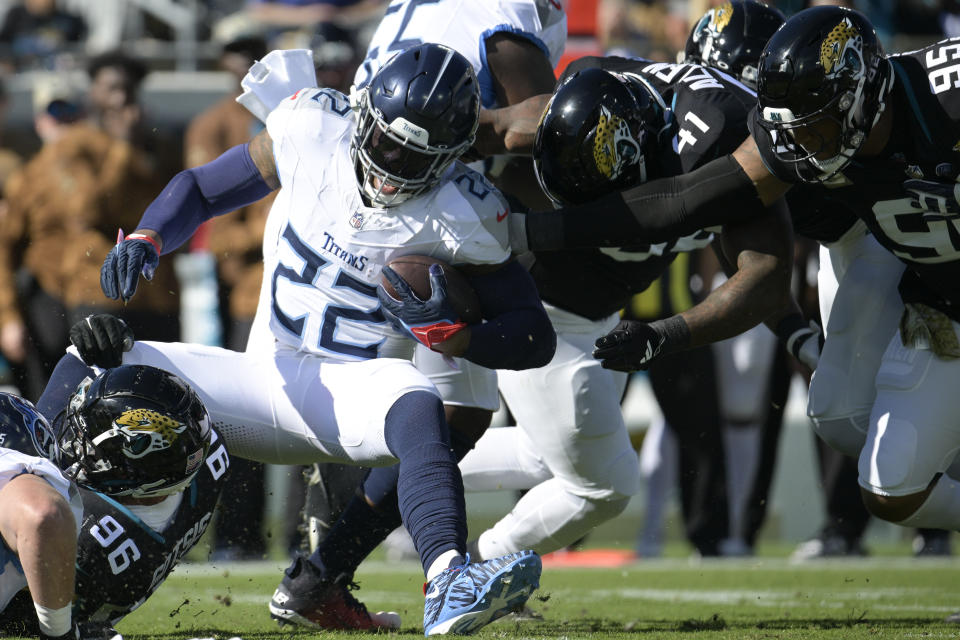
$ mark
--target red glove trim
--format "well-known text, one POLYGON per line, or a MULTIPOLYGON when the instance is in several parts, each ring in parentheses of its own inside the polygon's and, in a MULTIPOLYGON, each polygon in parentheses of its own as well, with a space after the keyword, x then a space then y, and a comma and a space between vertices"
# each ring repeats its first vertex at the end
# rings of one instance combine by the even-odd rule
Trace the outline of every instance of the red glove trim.
POLYGON ((125 240, 144 240, 150 243, 155 249, 159 257, 161 252, 160 247, 155 239, 147 235, 138 233, 133 233, 127 236, 126 236, 125 240))
POLYGON ((416 337, 416 339, 429 348, 433 349, 434 346, 447 340, 467 326, 465 322, 460 321, 456 323, 442 322, 424 326, 410 328, 411 333, 416 337))

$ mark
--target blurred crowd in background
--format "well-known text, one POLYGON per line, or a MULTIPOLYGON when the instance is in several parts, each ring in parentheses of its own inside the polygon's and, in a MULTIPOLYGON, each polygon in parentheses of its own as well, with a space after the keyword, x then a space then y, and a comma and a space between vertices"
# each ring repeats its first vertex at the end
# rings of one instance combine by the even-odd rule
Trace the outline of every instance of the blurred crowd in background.
MULTIPOLYGON (((154 278, 126 306, 104 298, 99 287, 99 267, 120 229, 132 232, 144 208, 179 169, 204 163, 256 134, 263 125, 234 101, 248 66, 274 48, 311 48, 319 84, 347 92, 368 40, 389 2, 379 0, 0 0, 0 382, 35 401, 67 343, 71 323, 93 312, 115 312, 131 325, 138 339, 200 341, 243 350, 257 304, 262 273, 260 250, 263 225, 271 198, 207 224, 178 255, 163 259, 154 278), (167 92, 168 101, 145 101, 143 87, 164 73, 185 89, 217 77, 224 94, 185 116, 175 108, 176 91, 167 92), (8 118, 16 98, 28 98, 30 118, 8 118)), ((665 363, 675 376, 691 365, 719 368, 713 383, 713 418, 686 415, 658 392, 665 421, 695 420, 702 430, 712 419, 712 436, 701 438, 701 455, 677 461, 668 431, 651 429, 644 441, 648 486, 646 522, 636 545, 643 555, 658 555, 663 539, 664 486, 679 481, 686 539, 700 555, 743 555, 751 553, 764 517, 788 382, 797 373, 771 341, 765 349, 750 351, 747 365, 738 364, 735 344, 665 363), (723 399, 736 375, 745 375, 758 400, 748 409, 723 399), (751 464, 726 464, 728 472, 714 463, 721 448, 728 459, 749 456, 751 464), (734 373, 720 373, 725 358, 734 373)), ((561 68, 579 56, 607 53, 673 62, 683 49, 692 25, 716 2, 709 0, 566 0, 569 40, 561 68)), ((798 557, 865 553, 861 540, 869 518, 857 496, 840 494, 857 488, 855 462, 821 450, 821 480, 828 512, 819 535, 796 550, 798 557)), ((960 32, 960 0, 864 0, 845 4, 868 14, 888 51, 905 51, 960 32)), ((235 460, 235 486, 218 517, 213 556, 221 558, 258 558, 267 551, 263 519, 265 500, 262 465, 235 460)), ((625 312, 645 319, 670 314, 704 294, 718 270, 701 254, 677 262, 665 279, 625 312)), ((284 543, 291 550, 300 544, 301 473, 291 473, 284 543)), ((816 314, 815 252, 801 245, 797 254, 797 288, 816 314)), ((920 531, 917 553, 950 553, 949 535, 920 531)), ((784 0, 770 3, 789 15, 819 1, 784 0)), ((656 392, 656 370, 650 380, 656 392)))

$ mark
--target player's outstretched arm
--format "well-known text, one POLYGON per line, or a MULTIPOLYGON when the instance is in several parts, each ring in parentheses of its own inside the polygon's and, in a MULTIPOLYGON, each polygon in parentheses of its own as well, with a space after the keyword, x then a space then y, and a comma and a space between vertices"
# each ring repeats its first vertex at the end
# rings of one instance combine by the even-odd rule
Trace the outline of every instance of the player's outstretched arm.
POLYGON ((593 203, 565 207, 556 211, 515 216, 511 229, 511 244, 533 250, 553 250, 569 248, 618 247, 630 243, 654 243, 667 241, 706 228, 742 222, 765 215, 765 207, 776 201, 790 187, 769 173, 760 159, 754 140, 751 136, 732 154, 718 158, 686 174, 653 180, 624 191, 608 195, 593 203))
POLYGON ((597 339, 594 357, 601 359, 603 368, 625 371, 645 369, 659 356, 735 336, 751 328, 783 309, 794 305, 790 291, 793 243, 792 229, 785 205, 779 201, 762 216, 743 223, 724 227, 721 243, 725 254, 736 268, 725 283, 713 291, 701 302, 680 314, 650 323, 624 319, 612 332, 597 339))
POLYGON ((522 36, 506 31, 501 31, 487 38, 484 43, 486 58, 498 104, 503 108, 481 110, 475 149, 485 156, 501 154, 530 154, 540 117, 555 87, 556 80, 552 66, 546 54, 535 44, 522 36))
POLYGON ((147 208, 135 232, 125 238, 120 234, 116 245, 107 256, 101 270, 101 287, 107 298, 129 300, 134 294, 141 274, 150 279, 161 255, 172 252, 192 236, 200 224, 213 217, 230 212, 257 201, 279 186, 270 137, 265 129, 249 143, 233 147, 211 162, 178 173, 147 208))

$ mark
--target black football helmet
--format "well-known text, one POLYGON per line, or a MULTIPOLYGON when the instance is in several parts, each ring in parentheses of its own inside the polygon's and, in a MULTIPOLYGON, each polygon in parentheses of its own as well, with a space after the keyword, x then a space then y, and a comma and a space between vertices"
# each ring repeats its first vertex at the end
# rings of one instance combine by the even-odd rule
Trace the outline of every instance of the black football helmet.
POLYGON ((41 457, 56 461, 57 457, 57 444, 53 429, 32 403, 27 400, 6 392, 0 392, 0 447, 14 450, 32 456, 41 457))
POLYGON ((687 40, 684 53, 684 62, 691 62, 719 69, 732 75, 755 91, 757 87, 757 65, 762 51, 768 40, 785 21, 785 16, 778 9, 754 0, 734 0, 708 10, 692 29, 687 40))
POLYGON ((628 188, 657 176, 656 156, 668 128, 665 104, 657 92, 641 76, 592 68, 579 71, 567 78, 556 90, 547 105, 536 133, 533 152, 535 171, 541 187, 556 206, 588 202, 610 192, 628 188))
POLYGON ((428 43, 412 47, 398 53, 383 66, 366 86, 351 94, 351 101, 358 113, 358 125, 351 143, 351 152, 361 192, 372 205, 384 207, 395 206, 430 189, 438 183, 445 170, 458 156, 472 145, 478 124, 480 104, 479 85, 473 68, 464 56, 443 45, 428 43))
POLYGON ((799 179, 808 182, 821 182, 831 179, 846 166, 861 146, 882 113, 893 82, 892 68, 870 22, 860 12, 837 6, 821 6, 804 10, 791 17, 769 41, 761 56, 758 74, 758 123, 780 159, 795 166, 799 179))
POLYGON ((187 486, 204 462, 210 445, 211 429, 208 413, 198 395, 179 377, 157 368, 143 365, 126 365, 105 371, 93 380, 86 379, 72 396, 66 409, 54 420, 60 446, 59 465, 66 475, 82 486, 112 496, 150 497, 173 494, 187 486))

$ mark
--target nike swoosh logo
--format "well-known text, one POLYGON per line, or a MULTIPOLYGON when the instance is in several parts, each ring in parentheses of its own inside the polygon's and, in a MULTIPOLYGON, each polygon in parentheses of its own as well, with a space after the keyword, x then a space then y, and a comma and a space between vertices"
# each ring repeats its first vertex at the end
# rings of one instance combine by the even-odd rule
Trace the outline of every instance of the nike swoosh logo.
POLYGON ((439 586, 435 584, 432 588, 431 591, 425 594, 425 599, 432 599, 438 597, 440 594, 439 586))
POLYGON ((509 208, 501 213, 497 212, 496 217, 497 222, 499 222, 506 218, 509 213, 509 208))

